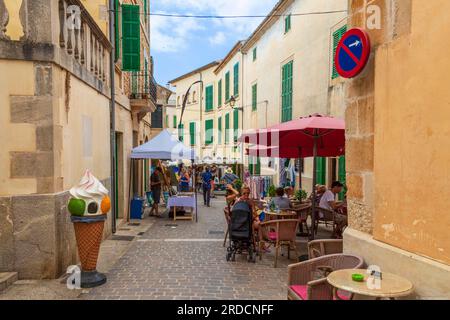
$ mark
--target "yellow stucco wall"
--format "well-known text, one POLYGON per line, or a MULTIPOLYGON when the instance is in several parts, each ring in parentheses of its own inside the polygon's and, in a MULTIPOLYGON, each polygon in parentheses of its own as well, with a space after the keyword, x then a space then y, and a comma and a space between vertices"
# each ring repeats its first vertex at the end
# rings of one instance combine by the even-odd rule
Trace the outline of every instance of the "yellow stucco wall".
POLYGON ((62 161, 57 163, 60 168, 60 172, 63 179, 63 189, 67 190, 78 183, 85 170, 89 169, 98 179, 102 180, 110 177, 110 160, 109 125, 110 120, 109 109, 109 102, 108 98, 100 94, 73 76, 70 77, 69 105, 66 109, 66 88, 65 83, 66 71, 58 71, 56 85, 58 91, 59 113, 54 117, 58 117, 58 122, 63 128, 62 161), (92 136, 84 136, 83 132, 89 133, 82 121, 87 121, 91 123, 92 127, 92 136), (92 153, 88 154, 84 151, 85 143, 90 140, 92 153))
POLYGON ((101 16, 104 15, 100 9, 100 6, 104 6, 107 10, 108 6, 108 0, 81 0, 86 9, 94 19, 98 25, 105 35, 109 35, 108 28, 108 16, 109 12, 106 12, 106 17, 101 16))
POLYGON ((31 124, 10 124, 10 95, 34 95, 34 79, 28 75, 34 73, 33 63, 21 61, 10 61, 0 60, 0 136, 2 148, 2 152, 0 152, 0 195, 27 194, 36 192, 36 179, 10 179, 10 151, 36 151, 36 142, 35 125, 31 124), (7 77, 1 75, 8 75, 7 77))
POLYGON ((415 0, 412 7, 411 34, 379 48, 376 54, 375 95, 375 145, 374 149, 375 197, 374 238, 395 246, 445 263, 450 265, 450 242, 448 234, 450 226, 450 216, 447 202, 450 197, 449 183, 450 179, 450 94, 448 82, 450 42, 450 21, 445 14, 450 11, 450 1, 444 0, 423 1, 415 0))

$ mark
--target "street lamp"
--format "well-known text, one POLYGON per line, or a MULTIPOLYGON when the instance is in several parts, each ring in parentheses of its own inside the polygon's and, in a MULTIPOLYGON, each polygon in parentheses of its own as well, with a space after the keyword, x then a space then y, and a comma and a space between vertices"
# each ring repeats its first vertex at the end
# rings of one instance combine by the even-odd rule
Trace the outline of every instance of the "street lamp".
POLYGON ((236 100, 234 96, 231 96, 230 100, 229 98, 229 103, 232 108, 234 108, 236 104, 236 100))

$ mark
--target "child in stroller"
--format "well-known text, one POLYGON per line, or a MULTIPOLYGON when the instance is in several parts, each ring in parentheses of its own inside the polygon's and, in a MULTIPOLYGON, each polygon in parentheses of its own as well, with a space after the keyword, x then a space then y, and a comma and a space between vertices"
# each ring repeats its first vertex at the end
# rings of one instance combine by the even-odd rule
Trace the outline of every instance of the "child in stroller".
POLYGON ((229 229, 229 244, 226 257, 227 261, 235 261, 235 255, 238 254, 247 253, 247 260, 250 262, 256 262, 256 250, 253 239, 253 214, 252 209, 248 202, 244 201, 237 201, 231 211, 231 220, 228 227, 229 229))

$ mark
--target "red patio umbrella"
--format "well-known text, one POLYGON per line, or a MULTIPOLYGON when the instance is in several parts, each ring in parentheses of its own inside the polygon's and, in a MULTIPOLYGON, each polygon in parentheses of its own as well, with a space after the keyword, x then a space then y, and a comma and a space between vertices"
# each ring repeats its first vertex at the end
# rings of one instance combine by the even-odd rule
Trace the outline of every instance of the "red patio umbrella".
MULTIPOLYGON (((257 145, 257 149, 266 146, 270 149, 274 147, 278 149, 280 155, 294 153, 293 149, 297 149, 298 155, 303 154, 314 157, 313 166, 313 199, 315 199, 316 191, 314 186, 316 185, 316 157, 322 154, 327 154, 327 156, 341 156, 345 148, 345 121, 332 117, 315 114, 309 116, 283 123, 264 129, 250 131, 243 134, 239 139, 241 142, 250 143, 257 145), (334 150, 337 154, 332 154, 334 150)), ((311 239, 314 239, 314 230, 316 218, 315 205, 315 201, 312 201, 312 230, 311 239)))

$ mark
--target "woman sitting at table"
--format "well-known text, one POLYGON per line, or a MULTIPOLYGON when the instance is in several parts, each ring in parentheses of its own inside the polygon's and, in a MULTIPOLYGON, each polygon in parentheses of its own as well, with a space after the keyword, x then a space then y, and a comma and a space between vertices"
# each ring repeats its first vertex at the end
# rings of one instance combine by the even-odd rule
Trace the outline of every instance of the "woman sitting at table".
POLYGON ((281 210, 287 210, 291 208, 291 204, 288 198, 283 196, 285 193, 283 187, 282 189, 281 187, 276 189, 276 197, 273 198, 270 203, 269 207, 273 207, 277 208, 281 210))

